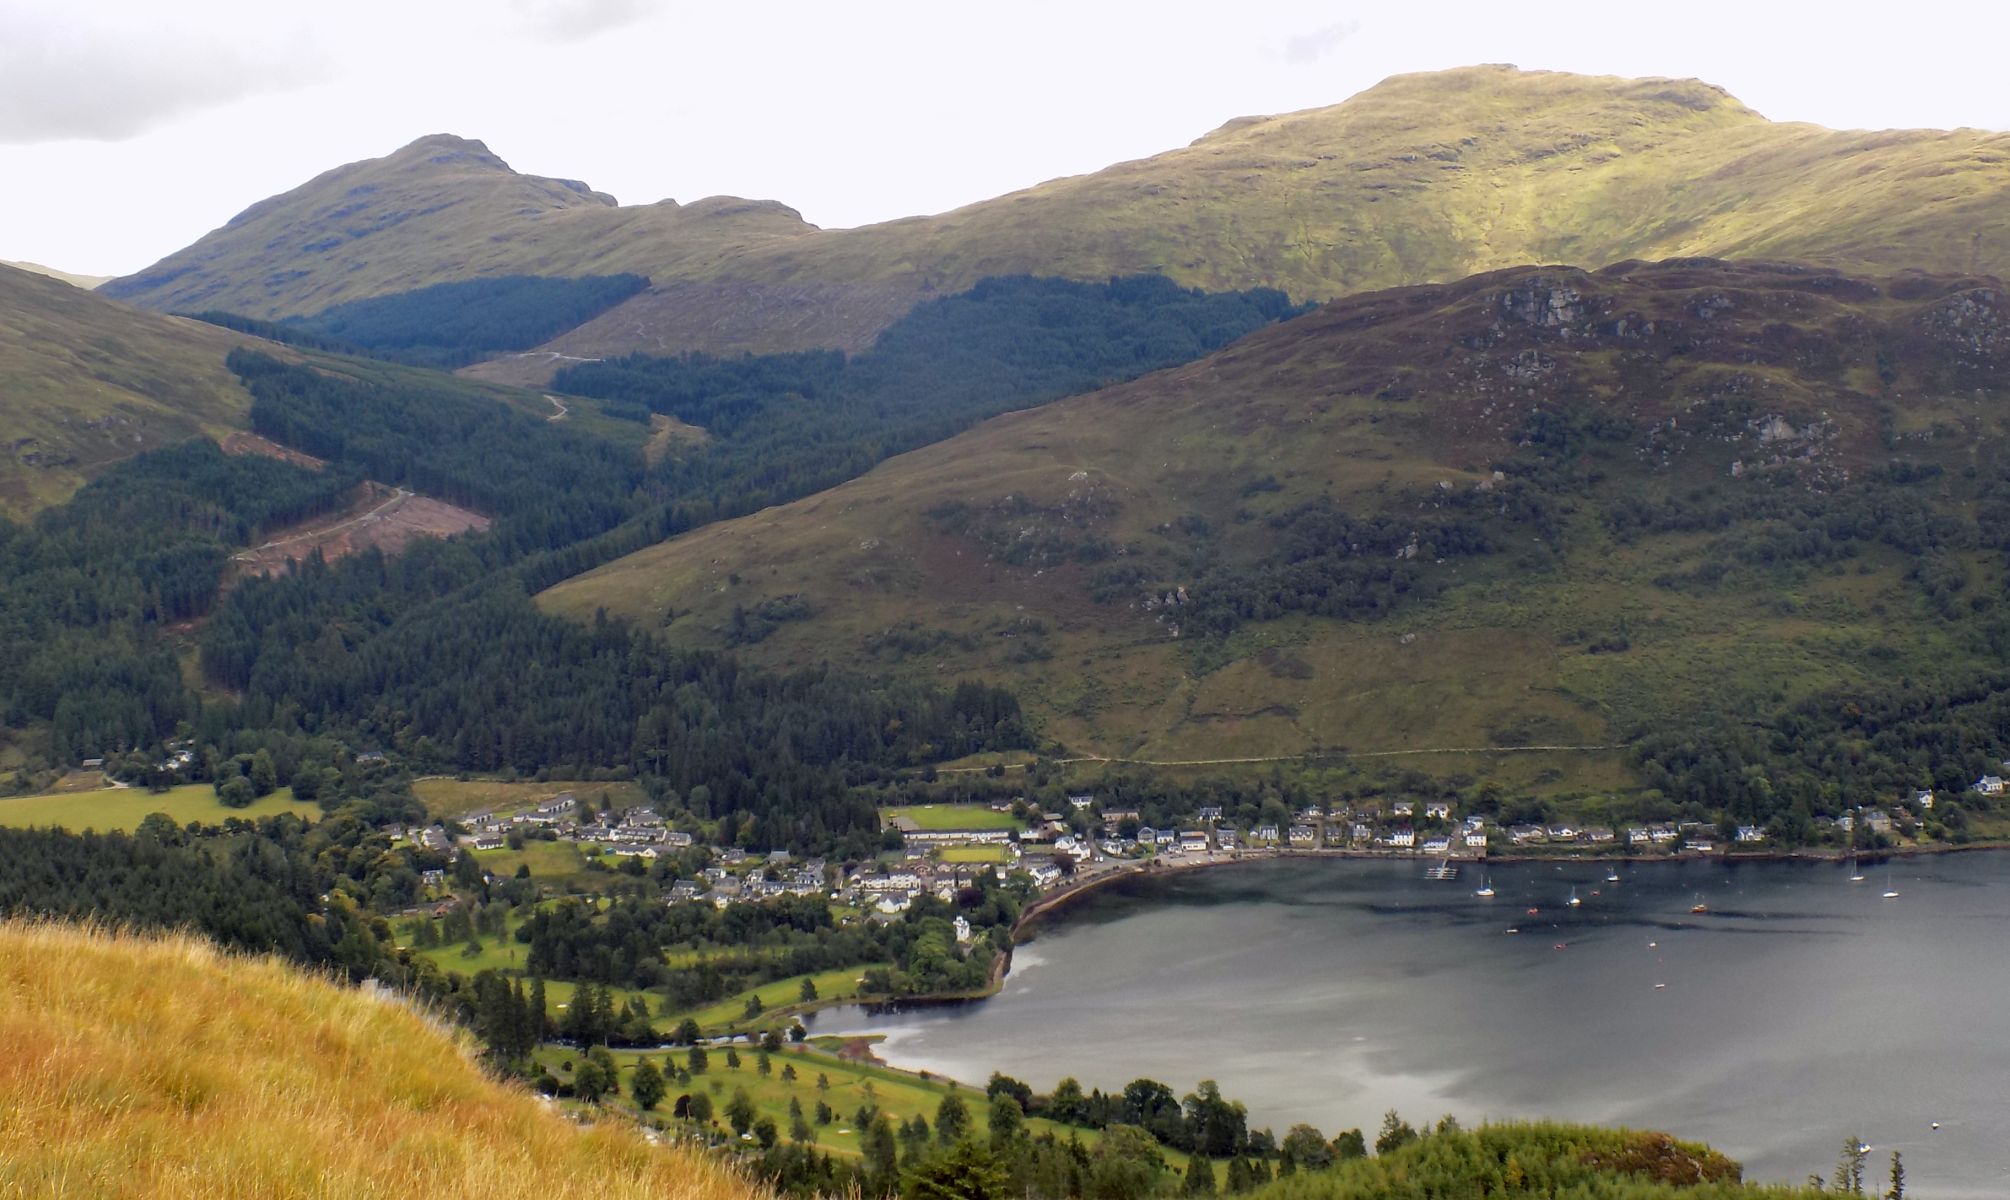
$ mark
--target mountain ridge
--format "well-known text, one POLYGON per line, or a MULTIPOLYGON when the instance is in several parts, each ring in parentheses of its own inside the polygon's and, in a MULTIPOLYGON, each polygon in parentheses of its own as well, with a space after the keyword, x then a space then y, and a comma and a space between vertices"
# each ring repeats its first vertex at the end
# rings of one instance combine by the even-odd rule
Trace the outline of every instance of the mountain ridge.
MULTIPOLYGON (((1811 261, 1851 270, 2010 271, 2010 135, 1983 131, 1840 131, 1769 121, 1714 85, 1693 80, 1617 78, 1488 66, 1394 76, 1334 106, 1229 121, 1182 148, 1043 183, 943 213, 839 230, 817 230, 774 202, 722 202, 733 214, 666 220, 650 206, 610 208, 565 190, 566 207, 592 211, 525 216, 510 210, 471 226, 474 205, 423 220, 432 237, 382 244, 407 264, 389 273, 357 246, 286 266, 215 235, 112 288, 154 307, 231 307, 259 316, 303 311, 370 291, 489 273, 646 273, 654 288, 541 348, 577 357, 707 350, 858 349, 919 299, 961 290, 987 275, 1046 274, 1085 279, 1162 272, 1184 285, 1216 289, 1272 286, 1305 300, 1464 276, 1525 262, 1602 263, 1693 255, 1811 261), (177 273, 208 272, 200 287, 177 273)), ((486 155, 471 142, 449 150, 486 155)))
POLYGON ((288 191, 252 204, 190 247, 104 287, 105 294, 149 307, 177 311, 227 310, 262 319, 311 314, 345 301, 406 291, 438 282, 500 274, 605 275, 592 264, 621 260, 648 269, 686 269, 712 255, 811 230, 794 211, 770 202, 711 196, 684 206, 669 200, 626 208, 580 181, 519 174, 480 140, 430 133, 385 156, 337 166, 288 191), (277 262, 266 252, 277 245, 287 248, 277 262), (549 243, 562 235, 564 244, 555 254, 549 243), (456 241, 454 230, 474 231, 456 241))

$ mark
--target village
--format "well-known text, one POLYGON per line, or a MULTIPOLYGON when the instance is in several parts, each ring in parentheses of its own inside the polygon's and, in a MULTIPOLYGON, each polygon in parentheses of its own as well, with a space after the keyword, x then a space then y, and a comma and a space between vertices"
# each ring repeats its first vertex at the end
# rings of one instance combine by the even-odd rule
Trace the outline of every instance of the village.
MULTIPOLYGON (((1406 856, 1446 863, 1516 855, 1698 856, 1768 852, 1772 837, 1765 828, 1684 820, 1620 826, 1560 822, 1502 824, 1482 814, 1460 814, 1449 801, 1372 801, 1330 808, 1307 806, 1285 821, 1237 824, 1218 806, 1200 806, 1187 821, 1147 825, 1137 809, 1101 801, 1093 792, 1076 792, 1047 811, 1021 797, 989 804, 941 804, 883 810, 890 848, 868 862, 834 865, 822 858, 797 859, 787 851, 712 847, 647 806, 599 812, 567 791, 514 812, 478 811, 452 823, 396 832, 438 855, 520 849, 528 838, 572 843, 588 861, 637 872, 674 853, 682 866, 702 862, 690 877, 661 876, 667 902, 701 901, 720 908, 788 896, 824 896, 869 920, 895 920, 924 894, 948 900, 989 876, 1018 881, 1030 898, 1121 872, 1289 855, 1406 856)), ((1816 820, 1825 838, 1848 842, 1910 836, 1936 804, 1932 790, 1919 790, 1887 809, 1867 808, 1816 820)), ((2006 788, 2002 777, 1984 775, 1969 790, 1993 797, 2006 788)), ((427 888, 444 892, 446 871, 427 871, 427 888)))

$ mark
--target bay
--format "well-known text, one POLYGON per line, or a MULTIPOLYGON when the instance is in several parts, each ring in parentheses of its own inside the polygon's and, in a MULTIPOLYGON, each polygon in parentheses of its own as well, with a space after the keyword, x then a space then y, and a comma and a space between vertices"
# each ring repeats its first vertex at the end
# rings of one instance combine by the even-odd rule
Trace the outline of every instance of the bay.
POLYGON ((980 1083, 997 1069, 1046 1090, 1065 1075, 1109 1092, 1142 1075, 1186 1091, 1206 1077, 1249 1106, 1253 1126, 1375 1129, 1391 1107, 1413 1122, 1544 1117, 1661 1129, 1709 1142, 1746 1163, 1748 1178, 1796 1181, 1829 1168, 1849 1135, 1871 1142, 1878 1177, 1891 1149, 1903 1151, 1913 1193, 1952 1200, 2010 1194, 2010 853, 1985 852, 1865 864, 1861 883, 1841 863, 1696 861, 1622 866, 1615 885, 1602 864, 1538 862, 1487 868, 1497 896, 1479 899, 1480 869, 1468 864, 1455 882, 1425 880, 1421 862, 1285 859, 1127 879, 1085 897, 1034 929, 998 996, 965 1005, 881 1011, 837 1007, 815 1015, 812 1033, 884 1034, 881 1054, 895 1065, 980 1083))

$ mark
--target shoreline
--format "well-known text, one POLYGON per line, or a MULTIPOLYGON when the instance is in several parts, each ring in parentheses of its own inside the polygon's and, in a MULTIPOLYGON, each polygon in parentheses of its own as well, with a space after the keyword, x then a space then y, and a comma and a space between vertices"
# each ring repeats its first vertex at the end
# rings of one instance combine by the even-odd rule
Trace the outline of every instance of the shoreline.
MULTIPOLYGON (((973 1004, 999 995, 1009 976, 1016 948, 1032 939, 1038 925, 1086 896, 1123 880, 1161 877, 1289 859, 1429 863, 1432 856, 1374 851, 1277 848, 1257 851, 1239 851, 1226 858, 1213 851, 1206 857, 1174 861, 1146 859, 1080 877, 1040 895, 1024 908, 1009 930, 1010 946, 997 957, 984 987, 960 991, 909 995, 853 996, 786 1005, 770 1011, 776 1017, 794 1017, 843 1006, 896 1009, 973 1004)), ((1645 865, 1693 862, 1743 863, 1786 862, 1842 862, 1851 857, 1852 851, 1805 847, 1717 854, 1684 853, 1647 855, 1537 852, 1481 856, 1450 856, 1449 861, 1463 865, 1501 863, 1571 862, 1645 865)), ((1855 855, 1868 861, 2010 850, 2010 842, 1996 840, 1969 844, 1899 847, 1855 855)))

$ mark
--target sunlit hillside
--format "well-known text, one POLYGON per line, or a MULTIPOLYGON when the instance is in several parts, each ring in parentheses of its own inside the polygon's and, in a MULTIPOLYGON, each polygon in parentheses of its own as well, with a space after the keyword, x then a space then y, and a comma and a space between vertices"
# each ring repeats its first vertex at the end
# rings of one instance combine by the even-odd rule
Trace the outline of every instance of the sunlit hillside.
POLYGON ((223 364, 231 347, 258 340, 195 322, 136 309, 47 276, 0 265, 0 431, 0 515, 18 516, 61 500, 108 463, 201 434, 220 435, 243 424, 251 398, 223 364))
POLYGON ((343 167, 256 206, 192 246, 106 290, 169 311, 221 307, 260 316, 315 312, 339 301, 480 275, 641 272, 656 286, 544 347, 587 358, 633 351, 860 348, 919 299, 962 291, 984 277, 1028 272, 1096 281, 1113 274, 1156 273, 1209 290, 1272 286, 1307 300, 1468 275, 1531 261, 1597 266, 1625 259, 1694 255, 1789 258, 1855 269, 2010 272, 2010 134, 1977 130, 1845 131, 1771 121, 1718 88, 1692 79, 1628 79, 1486 66, 1393 77, 1343 102, 1302 112, 1236 119, 1183 148, 1034 186, 950 212, 843 230, 816 230, 778 203, 731 200, 620 207, 582 185, 516 174, 478 142, 429 137, 383 159, 343 167))
POLYGON ((661 1200, 747 1200, 755 1190, 709 1159, 647 1143, 623 1127, 580 1128, 528 1092, 498 1083, 478 1070, 461 1038, 388 996, 333 985, 275 960, 233 957, 191 937, 116 935, 58 924, 0 924, 0 1196, 211 1200, 306 1196, 343 1198, 583 1196, 661 1200))

